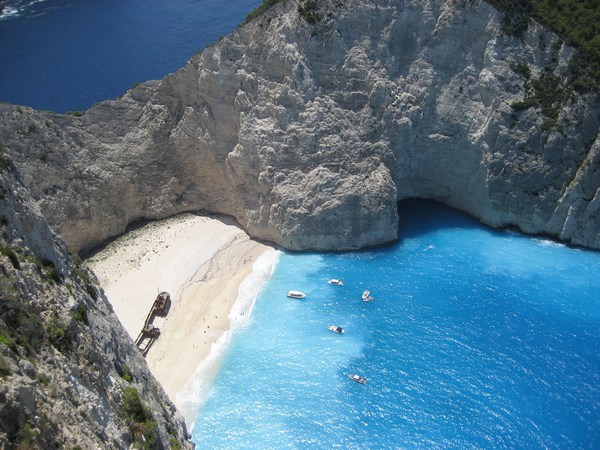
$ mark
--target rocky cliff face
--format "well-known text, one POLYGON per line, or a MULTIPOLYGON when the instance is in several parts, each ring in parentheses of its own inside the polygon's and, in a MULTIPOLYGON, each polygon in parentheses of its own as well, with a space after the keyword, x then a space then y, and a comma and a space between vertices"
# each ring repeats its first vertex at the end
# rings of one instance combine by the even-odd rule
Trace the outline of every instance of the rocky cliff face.
POLYGON ((15 168, 1 154, 0 163, 0 449, 47 449, 56 448, 105 449, 144 448, 148 449, 193 448, 187 440, 185 425, 160 386, 150 373, 146 363, 112 311, 101 289, 95 284, 94 277, 80 262, 74 262, 67 252, 65 244, 51 231, 46 221, 19 180, 15 168))
POLYGON ((397 200, 410 197, 433 198, 465 211, 493 226, 516 226, 527 232, 548 234, 572 243, 600 249, 600 175, 599 104, 597 96, 563 95, 553 108, 554 119, 549 121, 547 107, 514 108, 534 80, 563 76, 573 51, 541 27, 532 23, 522 40, 501 33, 501 15, 485 2, 474 0, 280 1, 265 14, 192 59, 184 68, 160 81, 145 82, 117 100, 100 103, 80 117, 60 116, 8 105, 0 106, 0 135, 51 224, 73 249, 88 247, 124 231, 128 223, 140 218, 158 218, 189 210, 205 209, 235 216, 251 235, 294 249, 350 249, 395 240, 397 233, 397 200))

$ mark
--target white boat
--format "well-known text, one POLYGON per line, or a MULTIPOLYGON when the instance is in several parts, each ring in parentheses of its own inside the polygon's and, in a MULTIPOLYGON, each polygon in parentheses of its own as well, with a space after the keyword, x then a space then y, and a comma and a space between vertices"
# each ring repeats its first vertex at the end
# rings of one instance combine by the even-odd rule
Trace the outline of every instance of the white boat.
POLYGON ((336 279, 332 279, 328 280, 328 283, 333 285, 342 286, 344 285, 343 281, 336 279))
POLYGON ((306 294, 302 292, 293 290, 290 290, 287 294, 288 297, 292 298, 301 299, 306 297, 306 294))
POLYGON ((370 294, 370 292, 369 290, 365 290, 362 295, 362 298, 364 302, 369 302, 374 299, 373 298, 370 294))
POLYGON ((348 376, 351 380, 364 385, 367 381, 366 378, 360 376, 356 374, 349 374, 348 376))
POLYGON ((344 333, 344 329, 341 327, 334 325, 329 325, 328 328, 328 330, 338 334, 342 334, 344 333))

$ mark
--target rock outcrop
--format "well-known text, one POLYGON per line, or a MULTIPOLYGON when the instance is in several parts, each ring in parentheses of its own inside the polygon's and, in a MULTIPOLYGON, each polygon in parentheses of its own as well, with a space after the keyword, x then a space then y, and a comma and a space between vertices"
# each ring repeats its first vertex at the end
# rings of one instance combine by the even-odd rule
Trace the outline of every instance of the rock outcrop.
POLYGON ((76 250, 94 245, 123 232, 128 224, 140 218, 160 218, 184 211, 203 209, 235 216, 251 235, 294 249, 351 249, 395 240, 397 233, 397 200, 410 197, 432 198, 467 212, 493 227, 515 226, 527 232, 551 235, 574 244, 600 249, 600 175, 599 104, 597 95, 567 96, 556 106, 556 121, 549 124, 542 107, 514 108, 524 98, 526 79, 516 67, 526 67, 534 78, 546 74, 563 79, 574 51, 540 26, 532 23, 522 39, 508 36, 501 31, 502 14, 480 0, 364 0, 358 1, 318 0, 310 13, 299 11, 297 0, 280 1, 267 12, 190 60, 186 66, 163 80, 143 83, 116 100, 100 103, 80 117, 56 115, 10 105, 0 106, 0 138, 7 146, 44 213, 70 247, 76 250))
POLYGON ((0 445, 1 449, 49 449, 53 448, 110 449, 138 448, 159 449, 191 449, 184 422, 158 383, 150 373, 145 361, 119 322, 92 273, 67 253, 65 243, 55 235, 22 184, 12 163, 0 155, 0 445))

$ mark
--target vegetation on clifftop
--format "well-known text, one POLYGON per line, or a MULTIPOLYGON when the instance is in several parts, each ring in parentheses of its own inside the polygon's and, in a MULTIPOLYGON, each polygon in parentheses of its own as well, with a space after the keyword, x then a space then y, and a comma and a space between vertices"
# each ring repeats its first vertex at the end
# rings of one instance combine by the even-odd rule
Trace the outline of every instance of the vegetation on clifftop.
POLYGON ((263 13, 267 10, 272 6, 282 0, 263 0, 263 3, 260 5, 246 17, 245 23, 249 22, 263 13))
POLYGON ((571 65, 572 88, 580 92, 589 92, 600 87, 600 2, 596 0, 486 0, 505 14, 503 21, 504 31, 519 38, 527 30, 529 19, 533 19, 555 32, 570 45, 579 50, 580 54, 573 61, 571 65))

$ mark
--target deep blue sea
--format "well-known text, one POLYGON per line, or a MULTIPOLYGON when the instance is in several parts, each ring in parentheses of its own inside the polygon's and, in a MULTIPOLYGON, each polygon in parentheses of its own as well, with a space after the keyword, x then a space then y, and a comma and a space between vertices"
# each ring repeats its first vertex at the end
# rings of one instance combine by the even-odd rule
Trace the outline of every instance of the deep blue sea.
MULTIPOLYGON (((359 252, 314 254, 279 254, 275 271, 265 285, 265 273, 271 274, 272 261, 263 261, 245 288, 233 315, 234 329, 209 362, 221 367, 214 380, 200 371, 196 386, 191 388, 193 439, 199 449, 351 448, 356 449, 409 448, 562 448, 600 449, 600 253, 568 248, 551 241, 483 227, 469 217, 430 201, 409 201, 401 204, 400 241, 393 245, 359 252), (302 301, 285 297, 290 288, 308 293, 302 301), (347 331, 341 336, 327 331, 327 324, 341 325, 347 331), (347 377, 351 372, 367 378, 366 386, 354 383, 347 377), (366 304, 360 297, 369 288, 375 300, 366 304), (344 287, 327 284, 329 278, 342 278, 344 287)), ((98 101, 119 96, 134 83, 161 77, 183 65, 188 57, 236 27, 262 0, 219 1, 215 0, 17 0, 9 2, 0 20, 0 100, 61 112, 84 109, 98 101)))
POLYGON ((0 100, 61 113, 87 109, 95 103, 122 95, 136 83, 159 78, 182 67, 190 57, 234 29, 243 22, 247 14, 261 4, 260 0, 9 0, 0 16, 0 100))
POLYGON ((205 398, 193 425, 193 439, 200 448, 222 449, 343 448, 366 449, 401 448, 591 448, 600 447, 600 254, 564 246, 545 239, 531 238, 514 232, 489 230, 465 215, 430 201, 409 201, 401 204, 400 242, 390 246, 360 252, 316 254, 281 254, 275 272, 259 296, 248 324, 236 330, 213 386, 205 386, 205 398), (302 301, 285 297, 290 288, 308 294, 302 301), (346 376, 352 372, 367 378, 366 386, 353 382, 346 376), (345 333, 339 336, 327 330, 329 323, 344 327, 345 333), (374 298, 369 304, 362 301, 361 293, 368 288, 374 298), (327 284, 329 278, 343 279, 344 287, 327 284))

